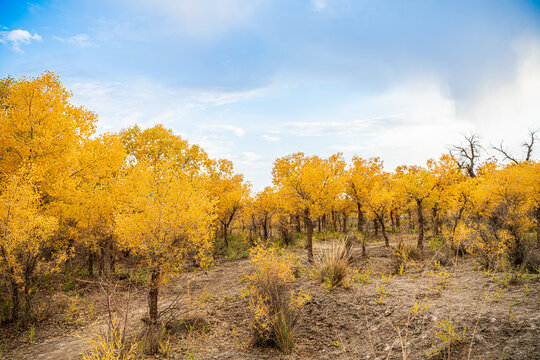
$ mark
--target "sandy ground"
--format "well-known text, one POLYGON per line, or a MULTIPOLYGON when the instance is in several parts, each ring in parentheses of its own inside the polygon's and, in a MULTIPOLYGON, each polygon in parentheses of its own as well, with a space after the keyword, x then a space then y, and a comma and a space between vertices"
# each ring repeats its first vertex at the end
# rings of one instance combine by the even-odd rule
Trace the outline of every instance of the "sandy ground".
MULTIPOLYGON (((162 292, 160 303, 163 307, 181 294, 183 307, 201 301, 185 317, 198 320, 203 326, 190 333, 177 333, 172 339, 174 350, 170 358, 217 359, 404 359, 422 359, 440 349, 447 349, 444 353, 430 357, 437 359, 540 359, 540 292, 538 280, 520 280, 506 285, 494 278, 504 274, 489 274, 474 269, 471 259, 459 259, 456 266, 452 261, 447 261, 445 266, 437 268, 429 260, 408 263, 406 272, 402 275, 381 278, 396 269, 396 261, 391 250, 381 245, 373 245, 368 248, 368 257, 360 256, 359 250, 355 250, 352 266, 363 271, 371 267, 371 281, 329 291, 305 274, 294 285, 310 294, 312 299, 302 310, 296 333, 296 344, 292 354, 285 355, 276 350, 256 348, 250 345, 250 323, 249 300, 241 295, 241 277, 252 269, 248 260, 222 260, 210 270, 184 274, 167 285, 162 292), (453 341, 448 349, 436 332, 445 319, 451 324, 454 331, 467 340, 462 343, 453 341), (375 289, 382 284, 389 293, 380 301, 375 289), (414 314, 415 302, 421 310, 414 314)), ((54 326, 50 320, 37 328, 34 343, 30 344, 25 331, 14 337, 8 329, 3 331, 3 357, 7 359, 77 359, 88 345, 88 341, 106 322, 105 295, 97 289, 91 288, 87 290, 86 301, 92 300, 95 305, 95 316, 77 327, 54 326)), ((146 298, 144 292, 133 294, 129 320, 131 329, 139 328, 146 311, 146 298)), ((328 243, 316 244, 319 248, 328 247, 328 243)))

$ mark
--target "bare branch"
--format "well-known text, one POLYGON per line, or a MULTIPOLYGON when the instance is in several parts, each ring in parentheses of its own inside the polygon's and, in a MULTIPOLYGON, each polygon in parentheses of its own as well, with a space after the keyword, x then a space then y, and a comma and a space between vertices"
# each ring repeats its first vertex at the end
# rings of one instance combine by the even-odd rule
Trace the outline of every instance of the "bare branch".
POLYGON ((525 161, 529 161, 532 160, 532 156, 534 144, 535 143, 537 130, 533 131, 529 131, 530 138, 530 142, 525 142, 521 145, 526 148, 526 154, 525 161))
POLYGON ((499 147, 492 146, 492 148, 500 153, 504 156, 504 160, 509 160, 516 164, 520 162, 514 158, 515 157, 510 156, 508 152, 503 148, 503 144, 502 140, 499 146, 499 147))
POLYGON ((468 175, 471 177, 475 177, 475 167, 481 152, 482 148, 477 134, 473 134, 468 136, 463 134, 464 139, 466 140, 466 144, 457 146, 453 145, 450 150, 451 155, 456 157, 459 168, 467 171, 468 175))
POLYGON ((529 131, 529 137, 530 137, 529 141, 526 141, 521 144, 522 147, 525 148, 525 156, 520 159, 516 157, 511 155, 508 151, 503 148, 503 143, 501 140, 499 147, 492 146, 492 148, 503 155, 504 157, 503 161, 508 160, 515 164, 525 161, 529 161, 533 159, 532 158, 535 142, 537 137, 536 135, 537 131, 529 131))

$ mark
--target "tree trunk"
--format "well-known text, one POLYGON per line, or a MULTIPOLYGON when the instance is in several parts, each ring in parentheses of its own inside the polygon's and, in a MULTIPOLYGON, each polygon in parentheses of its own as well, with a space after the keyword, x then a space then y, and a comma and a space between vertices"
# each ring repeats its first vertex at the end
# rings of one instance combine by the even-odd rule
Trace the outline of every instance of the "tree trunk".
POLYGON ((423 250, 424 227, 423 209, 421 201, 417 201, 418 222, 419 227, 418 234, 417 247, 419 250, 423 250))
POLYGON ((24 296, 25 302, 24 311, 25 321, 31 314, 31 310, 32 287, 32 274, 34 270, 37 258, 30 260, 30 263, 26 266, 24 274, 24 296))
POLYGON ((115 272, 116 258, 114 250, 113 239, 111 238, 109 242, 109 252, 108 250, 109 256, 109 271, 110 273, 114 273, 115 272))
POLYGON ((223 228, 224 242, 225 250, 228 250, 228 225, 224 224, 223 223, 223 228))
POLYGON ((158 270, 153 270, 151 276, 151 280, 150 287, 148 295, 148 301, 149 315, 150 325, 156 324, 158 319, 158 295, 160 275, 158 270))
POLYGON ((396 229, 398 233, 400 230, 400 215, 398 214, 395 215, 396 229))
POLYGON ((94 275, 94 252, 89 250, 87 268, 89 277, 94 275))
POLYGON ((358 232, 361 232, 364 224, 364 220, 363 215, 361 208, 361 204, 359 203, 357 203, 357 226, 358 232))
POLYGON ((265 216, 262 226, 263 228, 263 238, 266 242, 268 239, 268 221, 265 216))
POLYGON ((389 240, 387 235, 383 217, 376 214, 376 216, 381 226, 381 230, 383 237, 385 241, 385 246, 388 247, 389 247, 389 240))
POLYGON ((365 226, 364 233, 363 231, 362 248, 362 256, 367 256, 366 249, 366 243, 368 238, 369 230, 369 223, 366 223, 365 226))
POLYGON ((390 212, 391 227, 392 233, 394 233, 396 232, 395 225, 394 215, 394 211, 393 210, 391 211, 390 212))
POLYGON ((19 287, 18 283, 14 280, 11 280, 11 298, 12 302, 11 307, 11 321, 14 322, 18 321, 19 317, 20 303, 19 291, 19 287))
POLYGON ((300 217, 301 216, 297 215, 295 216, 296 232, 296 233, 300 233, 301 232, 301 228, 300 217))
POLYGON ((342 233, 346 234, 347 232, 347 216, 344 212, 343 215, 343 224, 342 233))
POLYGON ((97 254, 98 256, 98 272, 100 275, 104 273, 105 263, 105 250, 102 244, 100 251, 99 250, 97 254))
POLYGON ((379 224, 376 218, 373 222, 374 226, 374 235, 377 236, 378 236, 379 228, 379 224))
POLYGON ((535 208, 536 227, 536 234, 537 244, 539 248, 540 246, 540 206, 539 206, 535 208))
POLYGON ((313 223, 310 217, 309 210, 305 210, 305 214, 304 218, 305 222, 307 236, 306 239, 306 246, 308 257, 308 261, 311 262, 313 261, 313 247, 312 243, 313 227, 313 223))
POLYGON ((434 229, 434 235, 438 237, 440 234, 441 230, 441 223, 438 210, 438 205, 434 205, 432 209, 432 218, 434 229))

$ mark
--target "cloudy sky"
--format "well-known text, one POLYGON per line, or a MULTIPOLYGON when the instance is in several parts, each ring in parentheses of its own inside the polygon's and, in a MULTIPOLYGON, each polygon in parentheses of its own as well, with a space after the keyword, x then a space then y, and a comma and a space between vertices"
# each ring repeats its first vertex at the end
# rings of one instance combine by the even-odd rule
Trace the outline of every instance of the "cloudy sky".
POLYGON ((52 0, 36 1, 0 0, 0 76, 35 76, 46 70, 54 71, 73 93, 75 102, 99 113, 99 132, 114 131, 135 124, 146 127, 162 123, 190 141, 202 145, 212 156, 230 158, 257 190, 271 183, 271 166, 275 158, 297 151, 325 156, 342 151, 348 159, 355 154, 365 157, 381 156, 389 170, 400 164, 420 164, 447 151, 449 145, 459 143, 461 134, 479 133, 486 148, 504 140, 509 149, 517 150, 529 131, 540 128, 540 2, 511 0, 461 1, 407 0, 115 0, 52 0))

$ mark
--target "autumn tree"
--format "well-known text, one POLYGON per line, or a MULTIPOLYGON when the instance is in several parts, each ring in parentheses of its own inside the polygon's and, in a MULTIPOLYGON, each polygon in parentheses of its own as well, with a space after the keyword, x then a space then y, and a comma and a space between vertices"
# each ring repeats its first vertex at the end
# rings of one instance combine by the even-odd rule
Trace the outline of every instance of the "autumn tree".
MULTIPOLYGON (((47 248, 48 255, 58 253, 58 243, 53 241, 59 220, 54 215, 55 205, 72 185, 72 175, 79 167, 78 159, 82 148, 95 131, 96 115, 82 107, 75 106, 70 103, 71 93, 63 87, 57 76, 50 72, 46 72, 36 78, 4 79, 0 82, 0 175, 4 181, 2 193, 4 210, 9 209, 4 215, 4 232, 2 240, 4 269, 10 280, 13 299, 18 298, 18 287, 22 281, 26 299, 26 314, 30 309, 31 282, 36 270, 40 265, 44 249, 47 248), (23 275, 17 273, 18 269, 22 269, 23 275), (19 189, 14 189, 14 184, 18 184, 19 189), (14 226, 20 228, 16 232, 14 226)), ((17 317, 18 309, 11 312, 13 319, 17 317)), ((18 299, 14 306, 19 307, 18 299)))
POLYGON ((57 205, 63 222, 71 226, 78 244, 88 252, 88 274, 93 274, 95 260, 99 260, 99 269, 101 273, 104 269, 105 257, 108 257, 109 270, 114 266, 114 255, 113 222, 115 209, 117 204, 117 188, 118 177, 125 163, 125 152, 118 135, 114 134, 104 134, 87 142, 83 147, 78 158, 79 167, 70 176, 71 185, 65 193, 59 200, 57 205))
POLYGON ((273 169, 273 182, 278 188, 280 194, 291 209, 303 216, 307 231, 306 246, 309 261, 313 259, 312 237, 314 228, 313 219, 322 214, 331 207, 331 203, 339 194, 344 192, 342 175, 344 170, 345 164, 341 154, 337 154, 325 159, 314 156, 306 156, 302 153, 296 153, 288 156, 276 159, 273 169))
POLYGON ((150 272, 150 282, 148 296, 149 319, 152 325, 158 322, 158 294, 160 285, 182 269, 184 260, 188 254, 195 254, 200 264, 204 264, 208 259, 211 242, 212 226, 215 219, 214 203, 201 182, 180 171, 174 171, 172 161, 165 159, 151 165, 146 161, 141 161, 132 167, 120 183, 124 190, 122 203, 115 217, 115 234, 121 247, 129 250, 142 258, 142 266, 150 272))
POLYGON ((256 222, 261 225, 263 238, 265 241, 268 240, 269 232, 269 228, 271 224, 272 219, 277 210, 277 202, 275 189, 271 187, 266 187, 264 190, 256 194, 251 204, 251 216, 253 216, 256 222))
POLYGON ((208 170, 208 168, 212 163, 205 151, 197 145, 190 144, 185 140, 171 130, 166 128, 162 125, 157 125, 143 130, 138 125, 122 130, 120 134, 126 154, 137 161, 147 161, 151 166, 165 159, 170 162, 173 167, 182 171, 192 176, 208 170))
POLYGON ((18 321, 20 311, 20 291, 23 290, 25 303, 24 311, 25 319, 31 312, 31 297, 33 293, 33 284, 35 272, 38 267, 45 265, 42 259, 45 249, 50 248, 52 239, 57 227, 57 218, 42 214, 42 198, 33 183, 32 178, 25 170, 22 169, 2 179, 0 191, 0 273, 9 282, 11 289, 11 321, 18 321))
POLYGON ((346 175, 346 192, 355 204, 357 212, 357 223, 358 231, 361 232, 364 222, 364 212, 367 206, 367 201, 370 192, 373 187, 373 176, 382 172, 383 165, 381 160, 379 158, 365 159, 355 156, 352 159, 352 163, 346 175))
POLYGON ((63 87, 57 76, 50 72, 46 72, 35 78, 23 78, 12 82, 2 100, 4 111, 0 112, 0 173, 8 173, 15 172, 23 165, 33 173, 33 177, 43 196, 52 198, 65 187, 64 181, 77 166, 76 161, 78 151, 94 132, 97 119, 96 114, 81 107, 73 106, 69 101, 72 94, 63 87))
POLYGON ((422 251, 423 247, 423 242, 425 230, 424 208, 426 207, 436 185, 436 180, 432 174, 425 168, 417 166, 399 167, 396 171, 400 174, 396 180, 396 189, 409 199, 412 204, 416 208, 418 220, 418 227, 417 248, 422 251))
POLYGON ((223 231, 224 243, 226 249, 228 249, 228 238, 230 226, 242 207, 245 205, 251 190, 250 185, 244 182, 243 175, 234 173, 232 162, 222 159, 223 160, 214 161, 210 167, 209 175, 207 185, 211 195, 216 203, 216 211, 217 219, 223 231))
POLYGON ((372 174, 372 179, 370 183, 369 191, 369 195, 366 200, 367 205, 375 217, 375 219, 381 227, 381 231, 387 247, 389 246, 389 239, 386 231, 385 220, 389 213, 394 196, 390 175, 383 172, 372 174))

